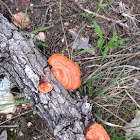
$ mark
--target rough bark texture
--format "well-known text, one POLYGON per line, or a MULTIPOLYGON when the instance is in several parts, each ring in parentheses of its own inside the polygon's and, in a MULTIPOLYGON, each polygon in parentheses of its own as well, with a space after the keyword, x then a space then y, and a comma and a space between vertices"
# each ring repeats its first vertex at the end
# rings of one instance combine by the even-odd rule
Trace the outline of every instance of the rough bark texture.
POLYGON ((51 133, 53 134, 56 140, 85 140, 85 133, 87 128, 93 123, 93 119, 91 111, 92 106, 87 99, 80 97, 78 93, 77 94, 73 94, 69 92, 62 86, 60 82, 58 82, 50 71, 46 58, 38 51, 34 44, 35 37, 34 35, 30 35, 18 30, 13 24, 9 23, 9 21, 0 14, 0 71, 4 72, 4 73, 11 82, 15 83, 20 90, 30 102, 34 107, 38 114, 47 124, 51 133), (47 94, 39 93, 37 89, 39 83, 40 77, 44 75, 44 74, 49 72, 50 74, 51 83, 53 86, 53 90, 47 94))

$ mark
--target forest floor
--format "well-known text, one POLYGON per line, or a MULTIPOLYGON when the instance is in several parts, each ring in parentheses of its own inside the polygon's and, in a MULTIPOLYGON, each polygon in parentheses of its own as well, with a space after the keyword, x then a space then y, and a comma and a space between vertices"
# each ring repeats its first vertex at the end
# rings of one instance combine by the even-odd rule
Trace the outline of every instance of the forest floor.
MULTIPOLYGON (((53 0, 31 0, 28 6, 27 14, 30 19, 30 25, 22 31, 31 32, 37 29, 42 29, 42 31, 45 34, 46 38, 44 42, 36 41, 37 46, 43 54, 48 58, 55 53, 59 53, 63 54, 78 64, 82 74, 81 75, 82 84, 78 90, 82 96, 88 96, 93 103, 93 113, 97 122, 102 124, 107 131, 112 140, 125 140, 136 137, 140 138, 140 127, 135 136, 129 135, 126 136, 123 127, 134 119, 136 114, 140 109, 139 102, 140 104, 140 0, 74 0, 67 0, 63 1, 53 0), (43 30, 44 27, 50 27, 50 28, 43 30)), ((39 117, 28 103, 24 104, 18 105, 15 113, 11 115, 9 120, 8 115, 0 114, 0 132, 7 129, 8 135, 8 140, 52 140, 53 138, 49 132, 46 124, 39 117), (8 129, 2 125, 9 125, 8 129), (16 125, 14 127, 10 127, 12 125, 16 125)), ((25 0, 4 0, 0 0, 0 11, 11 23, 11 15, 20 11, 25 12, 26 6, 20 6, 19 1, 27 1, 25 0)), ((38 35, 38 32, 34 33, 38 35)), ((139 124, 140 126, 140 119, 139 124)))

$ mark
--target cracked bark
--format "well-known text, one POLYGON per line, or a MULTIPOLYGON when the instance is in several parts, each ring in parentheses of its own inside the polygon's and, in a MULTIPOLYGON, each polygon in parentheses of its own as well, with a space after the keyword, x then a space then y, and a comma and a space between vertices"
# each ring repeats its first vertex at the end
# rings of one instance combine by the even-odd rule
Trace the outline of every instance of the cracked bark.
POLYGON ((50 70, 46 58, 39 51, 34 44, 35 39, 35 35, 30 35, 20 31, 4 17, 0 13, 0 69, 12 83, 16 84, 16 85, 24 95, 30 102, 30 103, 34 108, 39 116, 46 122, 48 126, 50 131, 56 140, 85 140, 85 133, 87 129, 93 122, 93 117, 91 112, 92 104, 88 101, 87 97, 81 97, 78 93, 74 94, 68 91, 62 86, 60 82, 57 81, 50 71, 51 82, 53 86, 53 90, 47 94, 39 93, 37 89, 39 83, 40 77, 50 70))

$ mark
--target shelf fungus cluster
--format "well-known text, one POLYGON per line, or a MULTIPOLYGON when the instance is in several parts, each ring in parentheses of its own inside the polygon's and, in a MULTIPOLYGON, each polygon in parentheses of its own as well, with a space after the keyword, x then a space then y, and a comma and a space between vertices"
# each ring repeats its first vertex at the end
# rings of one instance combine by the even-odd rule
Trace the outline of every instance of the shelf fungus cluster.
POLYGON ((81 73, 81 72, 77 64, 69 60, 67 57, 60 54, 56 54, 52 55, 49 59, 48 62, 52 67, 52 69, 51 70, 59 82, 61 82, 67 90, 74 90, 78 88, 81 84, 81 79, 80 81, 81 73))
MULTIPOLYGON (((48 59, 48 63, 52 66, 52 69, 51 70, 58 81, 62 83, 64 87, 68 90, 74 90, 80 87, 81 83, 81 79, 80 81, 81 76, 81 72, 77 64, 69 60, 67 57, 60 54, 54 54, 48 59)), ((85 136, 86 138, 86 140, 110 140, 110 138, 106 131, 101 124, 94 123, 96 124, 91 125, 87 131, 85 136)), ((49 83, 51 82, 46 82, 45 80, 41 80, 39 85, 38 87, 38 91, 40 91, 42 93, 46 93, 50 92, 53 88, 53 86, 49 83)))
MULTIPOLYGON (((69 60, 67 57, 60 54, 56 54, 52 55, 49 59, 48 62, 52 67, 51 71, 52 71, 58 81, 62 83, 64 87, 68 90, 74 90, 80 87, 81 83, 80 76, 81 78, 81 72, 77 64, 69 60)), ((40 83, 38 87, 38 91, 42 93, 46 93, 50 92, 53 88, 51 84, 48 82, 43 81, 41 82, 40 83)))
POLYGON ((110 138, 103 126, 100 124, 94 123, 96 124, 91 125, 87 131, 86 134, 86 140, 110 140, 110 138))

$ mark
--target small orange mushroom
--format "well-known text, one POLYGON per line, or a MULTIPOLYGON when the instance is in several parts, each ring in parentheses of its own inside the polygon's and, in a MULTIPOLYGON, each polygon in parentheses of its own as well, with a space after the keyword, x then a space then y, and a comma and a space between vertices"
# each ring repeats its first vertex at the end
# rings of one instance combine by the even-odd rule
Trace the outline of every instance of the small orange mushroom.
POLYGON ((50 83, 45 81, 41 81, 41 82, 38 86, 38 91, 45 94, 49 92, 53 89, 53 87, 50 83))
POLYGON ((89 128, 86 133, 86 140, 110 140, 110 138, 103 126, 100 124, 94 123, 96 124, 94 124, 91 126, 89 128))
POLYGON ((52 69, 51 70, 59 82, 61 82, 67 90, 74 90, 78 88, 81 84, 81 79, 80 81, 81 73, 81 72, 77 64, 69 60, 67 57, 60 54, 56 54, 52 55, 49 59, 48 62, 52 67, 52 69))

